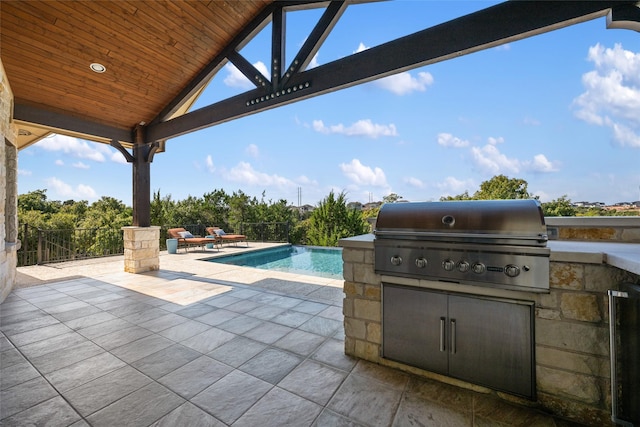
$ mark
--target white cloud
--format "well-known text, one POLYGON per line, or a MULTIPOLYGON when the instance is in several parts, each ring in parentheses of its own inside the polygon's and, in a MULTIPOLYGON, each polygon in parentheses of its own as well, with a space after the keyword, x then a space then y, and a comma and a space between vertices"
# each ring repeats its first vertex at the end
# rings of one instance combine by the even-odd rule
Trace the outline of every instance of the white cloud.
POLYGON ((57 166, 64 166, 64 161, 63 161, 59 159, 58 159, 53 163, 57 166))
MULTIPOLYGON (((229 63, 224 67, 228 72, 227 76, 223 80, 224 84, 228 86, 248 90, 257 87, 243 74, 231 63, 229 63)), ((257 70, 261 72, 264 77, 269 78, 270 74, 266 66, 263 62, 259 61, 253 64, 253 65, 257 70)))
MULTIPOLYGON (((440 133, 437 137, 437 143, 444 147, 464 148, 469 147, 472 161, 481 173, 494 175, 499 174, 513 174, 526 171, 526 172, 543 173, 554 172, 559 170, 557 162, 550 161, 544 154, 538 154, 534 156, 532 160, 522 160, 515 158, 510 158, 501 152, 498 146, 505 143, 504 137, 488 137, 486 145, 482 147, 476 146, 470 146, 469 140, 464 140, 449 133, 440 133)), ((455 183, 449 179, 448 184, 451 185, 455 183)))
POLYGON ((469 193, 473 193, 472 189, 477 187, 473 180, 469 179, 464 180, 460 180, 454 177, 449 176, 444 179, 444 181, 436 183, 435 186, 441 191, 443 196, 453 196, 461 194, 468 190, 469 193))
POLYGON ((62 198, 77 199, 96 199, 97 195, 94 189, 87 185, 79 184, 75 189, 70 185, 54 177, 46 178, 47 189, 53 191, 51 192, 62 198))
POLYGON ((640 136, 630 128, 621 124, 617 123, 613 123, 611 127, 612 127, 613 136, 614 140, 618 142, 621 146, 636 147, 634 148, 640 147, 640 136))
POLYGON ((538 119, 528 116, 523 119, 523 124, 527 125, 528 126, 540 126, 541 124, 541 123, 538 119))
POLYGON ((554 172, 559 170, 556 162, 549 161, 544 154, 538 154, 534 156, 532 160, 522 160, 515 158, 509 158, 497 148, 497 144, 505 142, 503 138, 488 138, 488 144, 483 147, 471 147, 471 152, 473 160, 476 166, 481 172, 494 175, 501 174, 516 174, 522 172, 545 173, 554 172))
POLYGON ((341 163, 339 166, 345 176, 354 183, 360 185, 369 185, 379 187, 388 187, 385 175, 382 169, 378 167, 371 168, 371 167, 363 165, 358 159, 353 159, 349 164, 341 163))
POLYGON ((231 181, 249 185, 259 185, 265 187, 274 186, 280 188, 287 188, 297 186, 294 182, 284 177, 275 174, 271 175, 257 171, 248 163, 244 162, 240 162, 235 167, 224 173, 224 178, 231 181))
POLYGON ((421 92, 426 91, 427 87, 433 84, 433 76, 427 72, 419 72, 416 77, 412 76, 409 72, 402 72, 375 81, 374 84, 397 95, 405 95, 416 91, 421 92))
POLYGON ((105 156, 111 154, 111 150, 106 145, 86 141, 76 138, 55 134, 51 136, 43 139, 34 145, 48 151, 59 151, 77 158, 81 158, 101 162, 105 162, 105 156))
POLYGON ((532 172, 542 172, 540 173, 554 172, 558 170, 558 166, 552 162, 547 159, 545 155, 541 154, 537 154, 539 155, 535 155, 533 161, 529 162, 524 162, 524 168, 532 172))
POLYGON ((424 182, 417 178, 413 177, 405 177, 404 182, 410 186, 418 188, 424 188, 425 186, 424 182))
POLYGON ((207 155, 205 162, 206 167, 209 172, 212 173, 216 170, 213 163, 212 157, 211 155, 207 155))
POLYGON ((472 147, 471 152, 476 166, 483 172, 493 175, 504 173, 518 173, 521 168, 520 161, 517 159, 510 159, 498 150, 495 145, 488 144, 483 147, 472 147))
POLYGON ((26 176, 30 176, 32 175, 32 171, 23 169, 18 169, 17 174, 18 172, 18 175, 26 176))
POLYGON ((369 119, 357 121, 350 126, 345 126, 341 124, 329 126, 325 126, 322 120, 314 120, 312 125, 314 130, 317 132, 327 134, 341 134, 347 136, 362 136, 375 139, 382 136, 398 136, 395 124, 383 125, 374 123, 369 119))
POLYGON ((127 162, 126 158, 118 151, 116 151, 111 154, 110 159, 112 162, 125 165, 129 163, 127 162))
POLYGON ((437 143, 442 146, 447 147, 461 148, 469 146, 469 141, 463 140, 448 133, 440 133, 437 137, 437 143))
POLYGON ((82 169, 90 169, 90 166, 82 162, 77 162, 73 164, 74 169, 75 168, 82 169))
POLYGON ((586 91, 573 100, 574 114, 580 119, 591 124, 610 127, 614 143, 621 146, 640 148, 640 116, 636 113, 640 107, 640 53, 636 53, 623 49, 620 44, 615 44, 614 48, 606 48, 599 44, 589 48, 588 58, 594 65, 595 69, 586 73, 581 78, 586 91))
POLYGON ((313 180, 309 178, 306 176, 302 175, 295 179, 296 183, 297 183, 301 185, 311 185, 316 186, 318 185, 318 181, 317 180, 313 180))
POLYGON ((259 156, 259 150, 258 146, 254 144, 250 144, 245 150, 245 153, 251 157, 256 158, 259 156))

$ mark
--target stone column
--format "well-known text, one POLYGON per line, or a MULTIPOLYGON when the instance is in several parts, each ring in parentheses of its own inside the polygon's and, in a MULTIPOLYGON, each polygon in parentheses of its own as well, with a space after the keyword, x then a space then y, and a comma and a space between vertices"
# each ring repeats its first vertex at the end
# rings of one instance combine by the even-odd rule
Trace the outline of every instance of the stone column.
POLYGON ((20 247, 20 242, 17 238, 17 141, 18 131, 12 122, 13 95, 1 60, 0 61, 0 216, 2 220, 0 224, 0 304, 9 294, 15 285, 16 280, 17 252, 20 247))
POLYGON ((159 270, 159 246, 160 226, 143 227, 129 226, 122 228, 124 235, 124 254, 125 272, 134 273, 140 273, 159 270))

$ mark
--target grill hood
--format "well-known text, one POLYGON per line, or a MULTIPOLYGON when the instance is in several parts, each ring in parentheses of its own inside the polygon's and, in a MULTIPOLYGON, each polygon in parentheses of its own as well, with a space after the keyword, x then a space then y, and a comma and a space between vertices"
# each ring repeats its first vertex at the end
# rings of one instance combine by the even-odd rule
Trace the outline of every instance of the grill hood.
POLYGON ((486 200, 430 202, 394 203, 384 204, 379 212, 374 233, 377 239, 409 239, 454 242, 503 244, 533 246, 546 246, 547 239, 547 231, 540 203, 536 200, 486 200))

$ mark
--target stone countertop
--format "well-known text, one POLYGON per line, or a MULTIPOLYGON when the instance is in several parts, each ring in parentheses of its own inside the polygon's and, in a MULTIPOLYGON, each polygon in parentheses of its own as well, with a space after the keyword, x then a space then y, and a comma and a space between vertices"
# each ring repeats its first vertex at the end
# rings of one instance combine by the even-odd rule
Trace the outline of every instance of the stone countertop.
POLYGON ((556 261, 590 263, 604 263, 635 274, 640 274, 640 244, 636 243, 623 243, 607 242, 585 241, 549 241, 548 246, 551 250, 551 254, 550 261, 556 261))
MULTIPOLYGON (((592 241, 560 241, 554 240, 548 242, 548 246, 551 250, 550 261, 571 262, 598 264, 604 263, 635 274, 640 274, 640 244, 636 243, 623 243, 592 241)), ((372 233, 339 240, 339 246, 347 248, 354 248, 373 249, 374 236, 372 233)))

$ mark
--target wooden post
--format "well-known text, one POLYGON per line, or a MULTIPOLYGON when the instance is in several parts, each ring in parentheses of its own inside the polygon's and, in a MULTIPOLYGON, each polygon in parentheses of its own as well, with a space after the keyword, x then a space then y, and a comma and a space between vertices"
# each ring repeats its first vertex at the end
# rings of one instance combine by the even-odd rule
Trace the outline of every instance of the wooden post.
POLYGON ((133 160, 132 164, 133 170, 132 176, 133 180, 132 184, 133 190, 133 225, 139 227, 150 227, 150 164, 149 153, 150 147, 145 143, 142 125, 135 128, 135 144, 133 147, 133 160))

